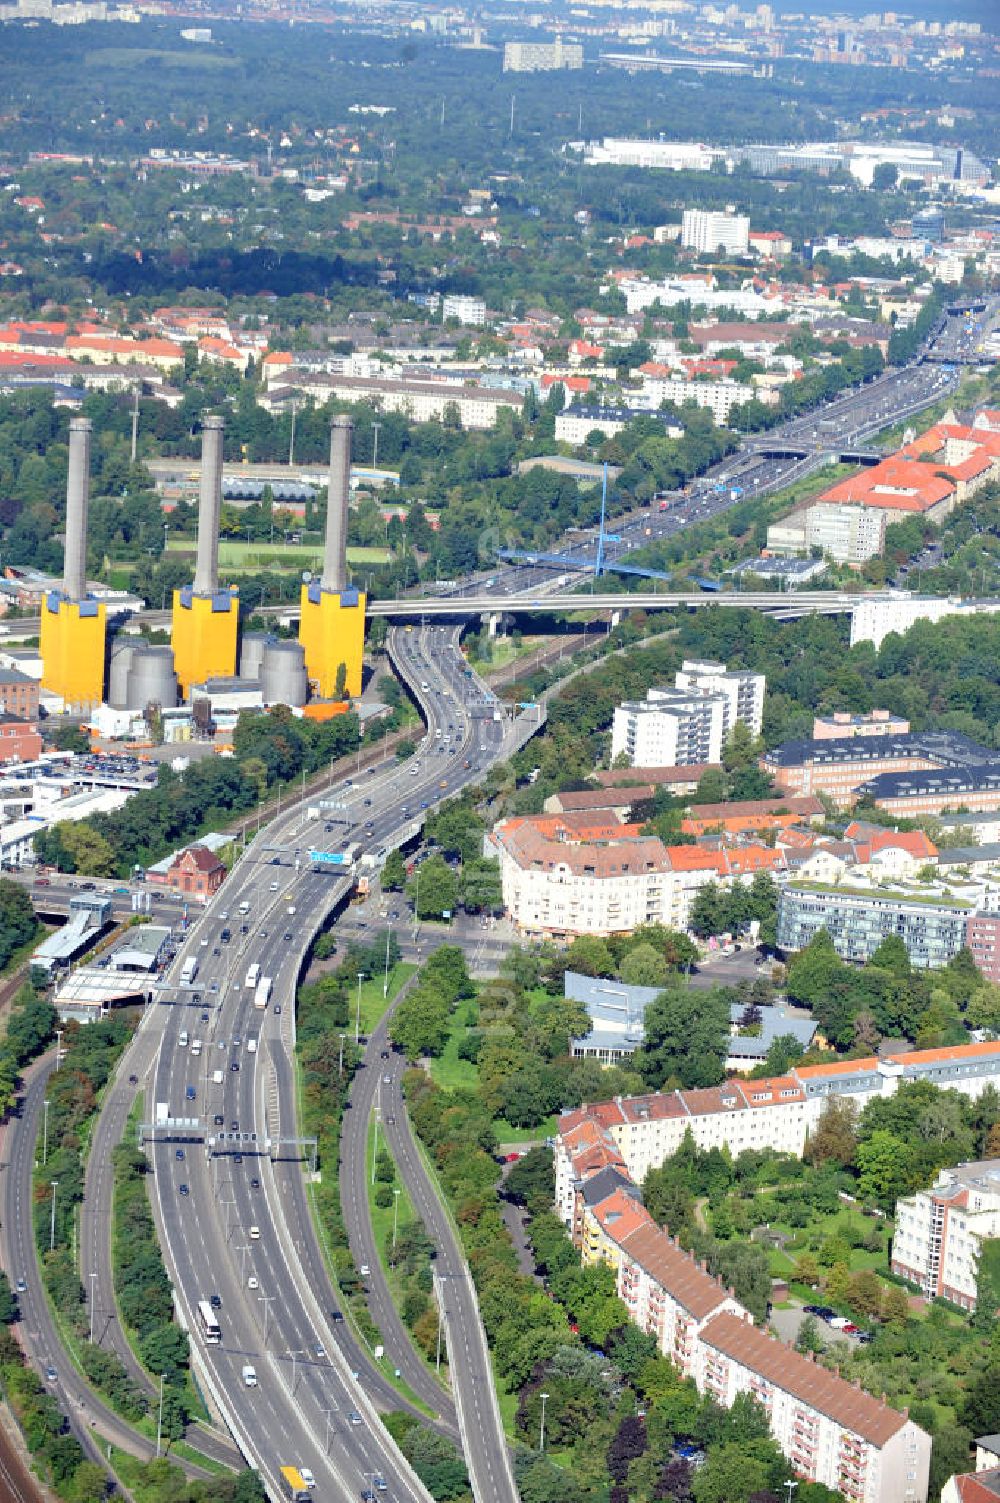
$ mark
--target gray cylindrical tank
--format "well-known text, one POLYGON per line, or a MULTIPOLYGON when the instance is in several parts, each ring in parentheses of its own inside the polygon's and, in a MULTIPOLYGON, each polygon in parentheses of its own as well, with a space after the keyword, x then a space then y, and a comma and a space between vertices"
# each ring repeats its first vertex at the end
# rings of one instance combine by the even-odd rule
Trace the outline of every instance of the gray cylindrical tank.
POLYGON ((303 649, 300 643, 292 641, 275 641, 266 647, 263 660, 261 676, 262 697, 266 705, 280 703, 295 707, 304 705, 307 695, 307 679, 303 649))
POLYGON ((134 640, 118 640, 112 646, 110 662, 108 686, 108 702, 113 708, 124 709, 128 704, 128 675, 134 654, 138 645, 134 640))
POLYGON ((157 703, 162 708, 174 708, 177 704, 177 683, 173 665, 173 655, 171 649, 165 646, 143 646, 134 650, 127 680, 127 705, 129 709, 143 711, 149 703, 157 703))
POLYGON ((240 678, 252 680, 259 678, 267 646, 278 640, 267 632, 250 632, 243 635, 241 645, 239 673, 240 678))

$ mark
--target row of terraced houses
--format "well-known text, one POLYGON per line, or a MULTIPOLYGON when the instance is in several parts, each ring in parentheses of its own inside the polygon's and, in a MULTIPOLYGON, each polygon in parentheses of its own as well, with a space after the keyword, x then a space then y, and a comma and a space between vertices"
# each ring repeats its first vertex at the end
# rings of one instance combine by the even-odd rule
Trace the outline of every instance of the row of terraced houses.
POLYGON ((846 1097, 862 1108, 871 1100, 893 1094, 901 1084, 922 1079, 976 1098, 989 1085, 1000 1085, 1000 1043, 990 1042, 794 1068, 787 1076, 762 1080, 734 1079, 712 1088, 615 1099, 563 1113, 555 1146, 556 1208, 586 1263, 604 1262, 616 1270, 618 1292, 638 1326, 655 1336, 660 1350, 705 1393, 728 1407, 739 1393, 751 1393, 767 1411, 772 1434, 798 1475, 836 1489, 852 1503, 926 1503, 931 1438, 909 1418, 759 1329, 735 1297, 658 1226, 642 1205, 638 1187, 648 1171, 677 1151, 688 1131, 699 1148, 725 1147, 735 1156, 747 1148, 800 1155, 829 1098, 846 1097))

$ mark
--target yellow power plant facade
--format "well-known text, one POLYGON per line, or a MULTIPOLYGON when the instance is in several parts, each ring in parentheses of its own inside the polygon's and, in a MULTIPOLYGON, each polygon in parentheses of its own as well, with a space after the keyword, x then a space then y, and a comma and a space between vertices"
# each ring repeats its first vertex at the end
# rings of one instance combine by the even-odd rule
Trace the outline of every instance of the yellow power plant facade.
POLYGON ((40 649, 43 665, 41 686, 62 698, 69 713, 89 714, 102 702, 106 648, 106 608, 104 603, 91 599, 73 601, 56 589, 45 597, 41 610, 40 649))
POLYGON ((303 648, 307 675, 316 695, 321 699, 333 699, 340 687, 337 682, 340 665, 344 664, 343 692, 355 699, 361 695, 366 605, 366 595, 352 588, 336 591, 323 589, 319 580, 313 580, 301 588, 299 640, 303 648))
POLYGON ((207 595, 195 594, 192 586, 186 586, 174 592, 171 637, 175 673, 184 696, 188 698, 192 684, 204 683, 207 678, 230 677, 236 673, 239 612, 237 589, 215 591, 207 595))

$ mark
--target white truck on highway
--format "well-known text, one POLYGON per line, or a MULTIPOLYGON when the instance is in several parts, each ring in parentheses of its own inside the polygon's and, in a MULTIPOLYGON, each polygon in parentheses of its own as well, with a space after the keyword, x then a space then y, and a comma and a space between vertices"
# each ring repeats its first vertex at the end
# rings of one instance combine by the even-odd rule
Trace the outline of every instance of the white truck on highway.
POLYGON ((265 1010, 269 1003, 272 987, 272 978, 268 976, 262 976, 256 987, 254 997, 254 1008, 260 1010, 265 1010))
POLYGON ((197 975, 199 966, 199 962, 197 956, 190 956, 184 961, 181 972, 181 984, 188 986, 192 985, 197 975))
POLYGON ((258 1387, 258 1381, 256 1371, 254 1366, 250 1364, 244 1364, 242 1368, 242 1375, 244 1386, 247 1388, 258 1387))
POLYGON ((260 978, 261 966, 257 963, 253 963, 248 968, 245 979, 245 986, 250 989, 255 989, 260 978))

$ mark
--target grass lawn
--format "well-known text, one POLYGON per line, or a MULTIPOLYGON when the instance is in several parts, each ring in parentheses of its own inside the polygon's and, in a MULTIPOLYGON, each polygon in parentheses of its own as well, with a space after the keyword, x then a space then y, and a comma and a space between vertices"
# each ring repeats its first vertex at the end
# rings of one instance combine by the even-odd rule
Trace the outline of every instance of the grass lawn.
MULTIPOLYGON (((443 1089, 474 1089, 478 1083, 478 1067, 471 1062, 458 1057, 458 1044, 465 1030, 457 1025, 451 1032, 442 1055, 431 1060, 430 1074, 435 1083, 443 1089)), ((544 1119, 539 1125, 529 1128, 514 1127, 501 1117, 494 1119, 493 1126, 499 1144, 521 1144, 526 1142, 541 1141, 555 1134, 557 1127, 557 1117, 553 1115, 544 1119)))
MULTIPOLYGON (((375 1028, 403 985, 418 967, 412 962, 400 962, 389 970, 387 994, 383 994, 385 982, 384 973, 361 982, 361 1032, 368 1035, 375 1028)), ((356 987, 352 998, 352 1018, 357 1005, 357 992, 356 987)))
POLYGON ((522 1144, 535 1141, 542 1142, 548 1137, 554 1136, 557 1130, 557 1115, 551 1115, 536 1126, 529 1128, 517 1128, 512 1126, 502 1118, 495 1119, 493 1124, 499 1143, 506 1144, 522 1144))
MULTIPOLYGON (((225 539, 219 543, 219 565, 235 572, 254 571, 264 567, 288 568, 297 570, 322 565, 323 550, 320 544, 291 544, 241 541, 225 539)), ((347 563, 357 565, 378 565, 388 562, 390 555, 385 547, 359 547, 347 548, 347 563)), ((194 555, 196 548, 195 539, 170 538, 167 546, 169 552, 194 555)))
POLYGON ((457 1029, 450 1033, 444 1052, 440 1057, 432 1060, 431 1067, 432 1078, 436 1084, 445 1089, 474 1089, 478 1082, 478 1068, 473 1062, 458 1058, 458 1047, 461 1035, 457 1029))
MULTIPOLYGON (((396 1171, 393 1189, 399 1191, 398 1206, 379 1207, 375 1202, 370 1166, 367 1179, 368 1205, 378 1257, 391 1292, 394 1305, 400 1310, 402 1291, 399 1282, 390 1268, 386 1256, 386 1249, 391 1239, 395 1217, 398 1231, 417 1218, 406 1188, 396 1171)), ((428 1408, 403 1379, 396 1379, 393 1371, 396 1361, 395 1354, 389 1352, 380 1363, 387 1378, 400 1393, 423 1413, 430 1414, 428 1408)), ((371 1167, 376 1151, 374 1115, 368 1123, 366 1161, 371 1167)), ((442 1373, 447 1371, 444 1349, 442 1344, 442 1373)), ((385 1147, 384 1138, 379 1136, 379 1151, 385 1147)), ((429 1359, 424 1358, 429 1368, 433 1366, 429 1359)), ((415 1342, 414 1349, 423 1356, 415 1342)))

